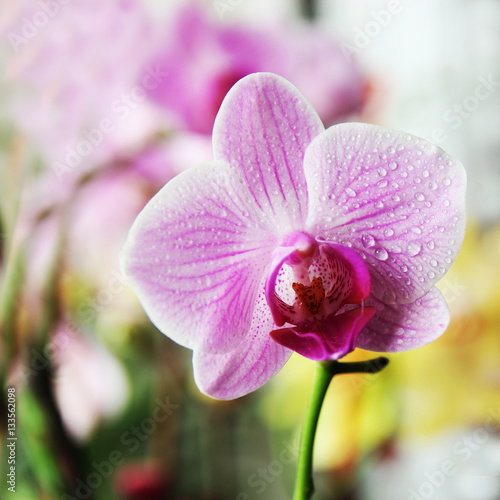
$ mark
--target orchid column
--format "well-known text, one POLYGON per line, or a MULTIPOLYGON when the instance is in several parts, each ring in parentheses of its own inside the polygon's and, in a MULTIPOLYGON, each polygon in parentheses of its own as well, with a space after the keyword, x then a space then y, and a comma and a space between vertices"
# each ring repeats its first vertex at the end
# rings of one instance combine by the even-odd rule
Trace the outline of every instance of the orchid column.
POLYGON ((392 352, 418 348, 441 336, 450 321, 447 305, 434 283, 444 275, 459 251, 464 233, 465 172, 461 164, 433 145, 414 136, 376 126, 356 123, 340 124, 325 130, 318 116, 297 89, 281 77, 268 73, 255 73, 239 81, 227 95, 216 118, 213 136, 214 161, 192 168, 173 179, 147 205, 134 224, 122 254, 122 266, 152 322, 172 340, 193 350, 194 379, 202 392, 218 399, 235 399, 259 388, 280 370, 293 351, 318 362, 335 362, 357 347, 375 351, 392 352))

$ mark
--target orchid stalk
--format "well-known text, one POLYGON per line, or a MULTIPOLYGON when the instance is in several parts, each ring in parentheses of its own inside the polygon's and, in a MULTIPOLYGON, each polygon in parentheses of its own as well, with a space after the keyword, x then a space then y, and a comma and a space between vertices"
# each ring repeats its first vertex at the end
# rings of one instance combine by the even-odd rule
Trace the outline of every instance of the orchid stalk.
POLYGON ((306 415, 299 448, 299 453, 294 495, 292 500, 309 500, 312 496, 314 492, 313 471, 313 458, 314 444, 316 432, 322 405, 331 381, 335 375, 343 373, 377 373, 387 366, 389 360, 383 356, 369 361, 355 362, 324 361, 317 363, 312 389, 306 415))
POLYGON ((270 73, 255 73, 240 80, 226 95, 215 121, 213 136, 214 160, 185 171, 168 183, 148 204, 135 221, 121 256, 121 267, 154 325, 171 339, 193 351, 194 380, 202 392, 217 399, 235 399, 258 389, 277 373, 294 352, 323 364, 312 401, 299 463, 298 498, 311 496, 310 478, 312 443, 321 404, 332 373, 349 372, 354 367, 337 361, 358 347, 377 352, 395 352, 418 348, 440 337, 451 319, 445 299, 434 285, 445 273, 459 252, 465 229, 465 171, 461 164, 438 147, 410 134, 362 123, 344 123, 325 129, 316 112, 295 87, 283 78, 270 73))

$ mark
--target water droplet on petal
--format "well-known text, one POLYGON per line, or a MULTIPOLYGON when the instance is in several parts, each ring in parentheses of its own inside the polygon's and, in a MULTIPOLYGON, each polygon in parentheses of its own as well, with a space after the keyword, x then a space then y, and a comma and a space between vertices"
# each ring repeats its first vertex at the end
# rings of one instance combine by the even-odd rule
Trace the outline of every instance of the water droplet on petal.
POLYGON ((444 205, 442 206, 448 207, 450 205, 450 201, 448 199, 444 199, 442 203, 444 205))
POLYGON ((362 243, 365 248, 367 248, 371 247, 375 245, 375 241, 374 237, 368 234, 362 236, 362 243))
POLYGON ((380 247, 375 250, 374 254, 377 259, 383 261, 387 260, 389 256, 387 251, 384 248, 380 247))
POLYGON ((390 228, 386 228, 384 231, 384 235, 387 237, 389 237, 393 235, 394 235, 394 231, 390 228))
POLYGON ((421 228, 417 226, 413 226, 410 230, 416 234, 422 234, 422 232, 421 228))
POLYGON ((421 248, 418 244, 414 242, 410 242, 407 247, 407 251, 410 256, 415 256, 419 254, 421 250, 421 248))
POLYGON ((392 304, 396 302, 396 293, 393 291, 385 291, 382 296, 382 301, 388 304, 392 304))
POLYGON ((427 242, 427 247, 432 250, 433 249, 435 248, 435 242, 433 240, 429 240, 431 241, 427 242))
POLYGON ((443 181, 442 181, 445 186, 449 186, 451 184, 451 180, 448 178, 444 178, 443 181))
POLYGON ((400 269, 401 271, 406 273, 408 271, 408 267, 406 265, 402 265, 401 267, 400 265, 400 269))
POLYGON ((352 189, 348 187, 345 191, 348 196, 350 197, 354 197, 356 196, 356 192, 352 189))
POLYGON ((378 209, 380 209, 384 207, 384 205, 382 201, 379 200, 375 203, 375 207, 378 209))
POLYGON ((389 165, 389 169, 391 170, 395 170, 397 167, 398 166, 396 162, 391 162, 389 165))
POLYGON ((387 170, 385 168, 381 167, 379 167, 377 171, 378 171, 379 175, 382 176, 382 177, 387 175, 387 170))
POLYGON ((415 193, 415 198, 419 201, 423 201, 425 198, 424 194, 419 192, 420 193, 415 193))
POLYGON ((377 183, 378 188, 379 187, 386 187, 388 185, 388 181, 385 179, 381 180, 377 183))
POLYGON ((435 272, 431 271, 430 270, 427 274, 427 276, 431 279, 435 278, 436 275, 435 272))
POLYGON ((430 175, 428 170, 424 170, 422 173, 422 176, 425 178, 429 177, 429 175, 430 175))
POLYGON ((435 191, 436 190, 438 186, 436 182, 432 181, 430 181, 429 184, 429 188, 431 191, 435 191))
POLYGON ((395 202, 399 202, 400 200, 400 199, 399 195, 396 194, 392 196, 392 200, 395 202))

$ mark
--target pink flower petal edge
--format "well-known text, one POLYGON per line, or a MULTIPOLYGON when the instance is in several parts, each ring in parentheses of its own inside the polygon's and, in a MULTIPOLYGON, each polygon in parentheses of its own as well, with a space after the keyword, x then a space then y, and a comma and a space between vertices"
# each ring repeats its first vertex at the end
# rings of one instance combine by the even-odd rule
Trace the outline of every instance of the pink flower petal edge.
POLYGON ((195 381, 200 390, 205 394, 220 399, 234 399, 245 395, 259 388, 272 378, 283 366, 291 355, 292 351, 278 344, 270 337, 269 332, 275 327, 264 296, 262 282, 256 303, 251 325, 247 334, 242 342, 232 350, 219 354, 212 354, 196 349, 193 354, 193 368, 195 381))
POLYGON ((366 301, 367 305, 375 308, 376 314, 361 332, 357 342, 357 347, 376 352, 397 352, 410 350, 426 345, 440 337, 448 327, 450 320, 450 314, 449 309, 443 296, 437 288, 433 287, 426 294, 409 304, 386 304, 372 296, 366 301))

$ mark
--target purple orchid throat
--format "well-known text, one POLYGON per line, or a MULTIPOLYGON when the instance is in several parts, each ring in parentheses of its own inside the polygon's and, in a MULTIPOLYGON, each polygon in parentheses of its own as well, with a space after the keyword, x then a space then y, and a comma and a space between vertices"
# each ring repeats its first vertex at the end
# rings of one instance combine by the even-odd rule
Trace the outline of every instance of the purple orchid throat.
POLYGON ((193 350, 194 379, 202 392, 221 399, 233 399, 257 389, 278 372, 294 351, 314 360, 337 360, 357 347, 384 353, 418 348, 440 337, 450 321, 446 302, 434 285, 447 271, 460 249, 465 227, 465 173, 461 164, 437 147, 418 137, 368 124, 344 123, 325 130, 319 117, 295 87, 281 77, 268 73, 256 73, 243 78, 229 91, 216 118, 213 135, 214 160, 193 168, 174 178, 148 203, 133 225, 121 257, 122 268, 152 322, 174 341, 193 350))
POLYGON ((285 242, 274 251, 273 259, 265 288, 266 298, 275 324, 280 327, 287 323, 296 326, 292 328, 281 328, 270 332, 271 337, 280 344, 314 360, 339 359, 354 349, 358 335, 376 311, 373 307, 360 307, 339 313, 344 304, 360 304, 369 297, 371 286, 370 274, 365 263, 358 253, 344 246, 327 242, 320 242, 305 233, 295 233, 286 238, 285 242))

